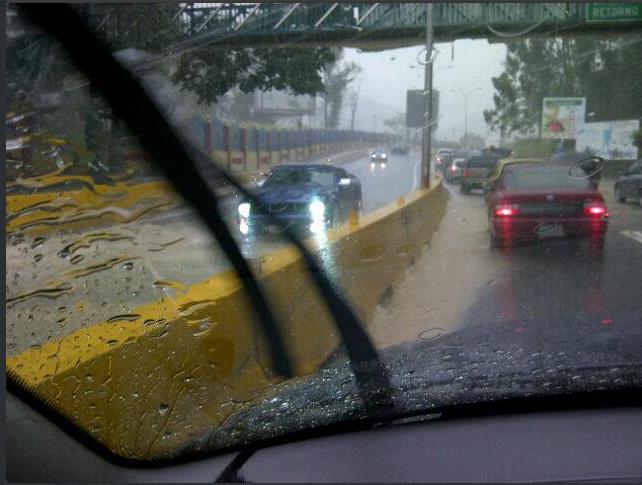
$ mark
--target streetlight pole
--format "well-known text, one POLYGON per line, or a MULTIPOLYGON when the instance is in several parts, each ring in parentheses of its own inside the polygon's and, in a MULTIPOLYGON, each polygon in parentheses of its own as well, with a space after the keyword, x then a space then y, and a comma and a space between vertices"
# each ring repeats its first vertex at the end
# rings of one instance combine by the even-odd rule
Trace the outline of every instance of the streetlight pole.
POLYGON ((425 66, 424 87, 425 97, 423 131, 422 156, 421 163, 422 167, 421 188, 430 188, 431 137, 432 103, 432 89, 433 61, 432 57, 433 49, 433 30, 432 19, 433 7, 432 3, 426 3, 426 53, 427 57, 425 66))
POLYGON ((464 96, 464 115, 465 113, 464 122, 464 137, 466 145, 466 149, 468 149, 468 106, 468 96, 474 92, 481 90, 481 86, 465 92, 458 89, 451 89, 451 92, 458 92, 464 96))

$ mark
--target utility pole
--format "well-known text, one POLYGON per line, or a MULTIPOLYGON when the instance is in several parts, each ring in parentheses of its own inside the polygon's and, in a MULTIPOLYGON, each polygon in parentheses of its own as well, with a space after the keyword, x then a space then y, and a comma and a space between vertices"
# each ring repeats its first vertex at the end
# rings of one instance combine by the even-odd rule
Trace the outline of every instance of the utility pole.
POLYGON ((433 45, 433 24, 432 26, 433 7, 432 3, 426 3, 426 59, 424 79, 424 90, 425 96, 422 150, 422 156, 421 163, 422 167, 421 188, 429 188, 431 175, 430 171, 431 159, 431 149, 432 93, 432 83, 433 65, 432 61, 433 45))

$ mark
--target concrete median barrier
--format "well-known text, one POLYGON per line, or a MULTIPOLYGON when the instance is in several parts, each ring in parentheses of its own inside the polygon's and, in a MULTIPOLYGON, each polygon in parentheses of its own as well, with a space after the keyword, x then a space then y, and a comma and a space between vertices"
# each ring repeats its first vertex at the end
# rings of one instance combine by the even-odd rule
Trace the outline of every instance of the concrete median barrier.
MULTIPOLYGON (((59 340, 29 349, 5 361, 9 374, 118 455, 134 459, 150 459, 175 456, 183 445, 211 430, 243 406, 258 401, 268 388, 285 384, 271 373, 266 345, 259 331, 242 285, 235 273, 226 272, 191 286, 175 298, 152 302, 133 310, 127 320, 104 322, 78 330, 59 340)), ((352 218, 350 222, 308 241, 333 279, 342 286, 346 298, 367 325, 371 322, 377 302, 390 286, 401 280, 408 266, 431 238, 446 211, 447 191, 439 184, 430 190, 419 191, 365 216, 352 218)), ((289 246, 251 261, 277 317, 298 377, 313 372, 338 348, 339 336, 297 251, 289 246)))

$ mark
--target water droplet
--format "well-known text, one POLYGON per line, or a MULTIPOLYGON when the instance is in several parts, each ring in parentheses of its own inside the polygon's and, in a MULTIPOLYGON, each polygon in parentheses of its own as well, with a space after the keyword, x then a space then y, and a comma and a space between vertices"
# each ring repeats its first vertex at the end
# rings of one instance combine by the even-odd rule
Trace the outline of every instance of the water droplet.
POLYGON ((41 254, 36 254, 33 259, 36 263, 42 260, 43 259, 43 255, 41 254))
POLYGON ((46 238, 42 237, 36 237, 33 241, 31 245, 32 250, 33 249, 43 244, 46 240, 46 238))
POLYGON ((428 341, 433 340, 440 338, 443 334, 443 330, 439 328, 433 328, 422 331, 417 338, 420 340, 428 341))
POLYGON ((70 263, 72 264, 76 264, 84 260, 84 256, 82 255, 77 255, 70 259, 70 263))
POLYGON ((112 340, 108 340, 107 343, 108 345, 113 346, 117 345, 120 342, 116 339, 110 339, 112 340))
POLYGON ((133 268, 133 263, 129 262, 122 264, 122 268, 129 271, 130 270, 133 268))
POLYGON ((168 404, 162 403, 161 403, 159 407, 159 414, 161 415, 165 415, 169 411, 170 407, 168 404))
POLYGON ((105 321, 108 323, 112 323, 120 321, 134 321, 138 320, 141 316, 137 314, 123 314, 121 315, 117 315, 110 318, 105 321))

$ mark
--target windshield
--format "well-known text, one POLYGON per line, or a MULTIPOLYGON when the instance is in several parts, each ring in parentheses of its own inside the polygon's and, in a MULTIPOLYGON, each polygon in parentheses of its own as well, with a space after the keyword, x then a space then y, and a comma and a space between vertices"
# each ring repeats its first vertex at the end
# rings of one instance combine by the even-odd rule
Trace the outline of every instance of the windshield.
POLYGON ((333 171, 329 170, 321 170, 310 168, 287 168, 289 169, 274 170, 267 177, 263 186, 266 187, 282 185, 292 185, 308 183, 313 183, 318 184, 325 188, 332 188, 335 184, 335 176, 333 171))
POLYGON ((642 181, 624 173, 640 157, 642 98, 640 18, 599 4, 299 3, 160 3, 10 4, 6 10, 6 365, 8 378, 112 452, 130 459, 148 461, 254 446, 309 431, 442 413, 460 406, 639 387, 642 376, 640 309, 642 254, 642 181), (494 169, 509 159, 502 178, 512 194, 495 189, 494 169), (564 188, 552 194, 519 188, 564 188))
POLYGON ((502 173, 501 185, 506 189, 519 189, 540 188, 544 189, 555 188, 564 188, 587 189, 591 188, 590 181, 586 178, 578 178, 571 175, 567 167, 559 167, 547 165, 510 165, 505 167, 502 173))

